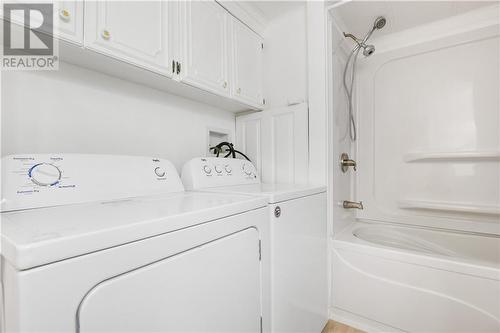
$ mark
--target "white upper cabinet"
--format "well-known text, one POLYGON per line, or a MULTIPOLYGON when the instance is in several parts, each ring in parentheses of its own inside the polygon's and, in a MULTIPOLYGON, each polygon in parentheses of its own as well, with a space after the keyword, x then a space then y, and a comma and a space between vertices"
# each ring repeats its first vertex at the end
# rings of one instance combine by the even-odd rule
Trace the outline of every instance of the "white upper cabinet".
MULTIPOLYGON (((52 26, 41 25, 44 20, 42 15, 34 14, 31 18, 33 26, 42 26, 40 29, 48 34, 52 34, 56 37, 79 45, 83 45, 83 28, 84 24, 83 20, 84 14, 83 16, 84 5, 83 1, 78 1, 44 1, 42 5, 53 3, 53 32, 52 30, 52 26), (43 29, 46 27, 51 29, 43 29)), ((21 25, 25 25, 23 11, 15 11, 11 12, 11 21, 21 25)), ((14 5, 19 4, 26 4, 26 1, 16 0, 10 0, 7 2, 14 5)), ((45 8, 41 7, 42 14, 45 16, 45 8)))
POLYGON ((85 1, 85 47, 127 62, 162 74, 171 78, 173 69, 172 64, 173 58, 171 54, 171 27, 169 17, 170 2, 164 1, 118 1, 105 0, 101 1, 85 1))
POLYGON ((57 28, 55 34, 60 38, 79 45, 83 45, 84 13, 84 5, 83 1, 60 1, 55 3, 54 10, 54 21, 57 28))
MULTIPOLYGON (((227 108, 236 112, 251 109, 262 109, 264 103, 263 92, 263 41, 261 37, 233 16, 216 1, 168 1, 164 0, 130 1, 101 0, 97 1, 71 0, 73 1, 54 1, 55 35, 61 39, 83 47, 81 52, 63 52, 64 61, 75 63, 176 94, 227 108), (152 76, 141 68, 162 75, 152 76)), ((25 20, 21 16, 12 18, 21 25, 25 20)))
POLYGON ((263 97, 263 39, 245 25, 233 17, 231 20, 232 28, 231 46, 232 48, 232 74, 231 91, 233 98, 250 105, 258 108, 262 106, 264 102, 263 97))
POLYGON ((228 68, 229 63, 228 58, 228 21, 229 15, 225 9, 215 2, 209 1, 186 1, 181 4, 180 37, 180 59, 181 67, 179 79, 189 84, 220 95, 229 95, 228 68))

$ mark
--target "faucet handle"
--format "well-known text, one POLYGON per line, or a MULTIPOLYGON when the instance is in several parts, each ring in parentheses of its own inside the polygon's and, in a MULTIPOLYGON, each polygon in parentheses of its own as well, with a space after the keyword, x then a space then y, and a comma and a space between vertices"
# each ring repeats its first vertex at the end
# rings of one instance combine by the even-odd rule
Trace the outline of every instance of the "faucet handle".
POLYGON ((355 172, 357 169, 357 164, 355 160, 349 159, 349 157, 347 153, 342 153, 340 159, 340 164, 342 172, 347 172, 348 168, 352 166, 355 172))

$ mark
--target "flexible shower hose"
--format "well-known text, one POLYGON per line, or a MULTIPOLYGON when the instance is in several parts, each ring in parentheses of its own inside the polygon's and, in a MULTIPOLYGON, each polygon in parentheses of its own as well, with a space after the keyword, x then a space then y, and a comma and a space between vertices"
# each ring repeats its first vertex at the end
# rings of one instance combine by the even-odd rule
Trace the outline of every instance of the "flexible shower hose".
POLYGON ((354 119, 352 98, 353 96, 353 90, 355 79, 356 63, 357 59, 360 49, 360 45, 356 45, 350 54, 346 62, 343 75, 343 84, 346 94, 348 101, 348 125, 347 123, 349 135, 352 141, 356 141, 357 137, 357 131, 356 124, 354 119), (353 62, 351 68, 350 83, 347 82, 347 72, 352 59, 353 62))

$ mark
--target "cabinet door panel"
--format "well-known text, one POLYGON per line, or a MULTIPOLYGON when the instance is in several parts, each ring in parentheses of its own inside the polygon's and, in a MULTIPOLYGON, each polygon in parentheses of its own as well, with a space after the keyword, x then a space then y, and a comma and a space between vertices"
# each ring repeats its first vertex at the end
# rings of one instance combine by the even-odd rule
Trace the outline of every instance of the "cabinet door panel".
POLYGON ((85 3, 85 46, 89 48, 136 65, 141 66, 168 76, 172 76, 172 68, 170 51, 169 2, 161 1, 93 1, 85 3))
POLYGON ((262 49, 263 41, 261 37, 237 20, 233 18, 232 23, 233 73, 232 94, 235 98, 250 105, 259 107, 263 104, 262 81, 263 74, 262 70, 263 66, 262 53, 262 49))
MULTIPOLYGON (((53 33, 55 37, 81 45, 83 44, 83 8, 84 6, 82 1, 44 1, 44 3, 53 3, 53 31, 45 30, 42 26, 42 30, 48 34, 53 33)), ((24 26, 24 13, 21 11, 13 11, 11 14, 11 20, 16 23, 24 26)), ((36 15, 36 14, 31 17, 33 26, 38 26, 42 24, 43 20, 42 15, 36 15)), ((8 3, 14 4, 26 4, 26 1, 14 0, 9 0, 8 3)))
POLYGON ((273 183, 306 184, 308 180, 308 107, 306 103, 296 105, 267 109, 262 112, 253 113, 236 117, 236 146, 252 160, 260 174, 262 182, 273 183))
POLYGON ((182 42, 182 59, 183 69, 181 72, 181 80, 188 83, 209 91, 224 95, 228 95, 229 90, 227 76, 227 24, 228 14, 220 5, 213 1, 189 1, 183 3, 182 42))
POLYGON ((83 36, 84 14, 83 16, 84 6, 83 1, 58 1, 54 7, 55 12, 54 15, 54 21, 57 20, 57 26, 56 35, 65 40, 75 43, 79 45, 83 45, 83 36))

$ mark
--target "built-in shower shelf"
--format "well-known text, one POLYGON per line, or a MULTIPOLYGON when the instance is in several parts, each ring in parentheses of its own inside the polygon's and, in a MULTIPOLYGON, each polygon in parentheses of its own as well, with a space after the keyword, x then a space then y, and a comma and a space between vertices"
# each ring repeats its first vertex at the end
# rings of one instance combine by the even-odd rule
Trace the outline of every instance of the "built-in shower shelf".
POLYGON ((398 203, 399 208, 404 209, 427 210, 437 211, 456 212, 477 214, 496 215, 500 215, 500 206, 490 205, 480 205, 469 203, 443 202, 434 201, 412 200, 399 200, 398 203))
POLYGON ((416 152, 408 153, 403 156, 403 160, 406 162, 433 161, 431 160, 440 161, 438 160, 445 161, 478 161, 482 160, 491 161, 500 161, 500 151, 464 151, 462 152, 416 152))

